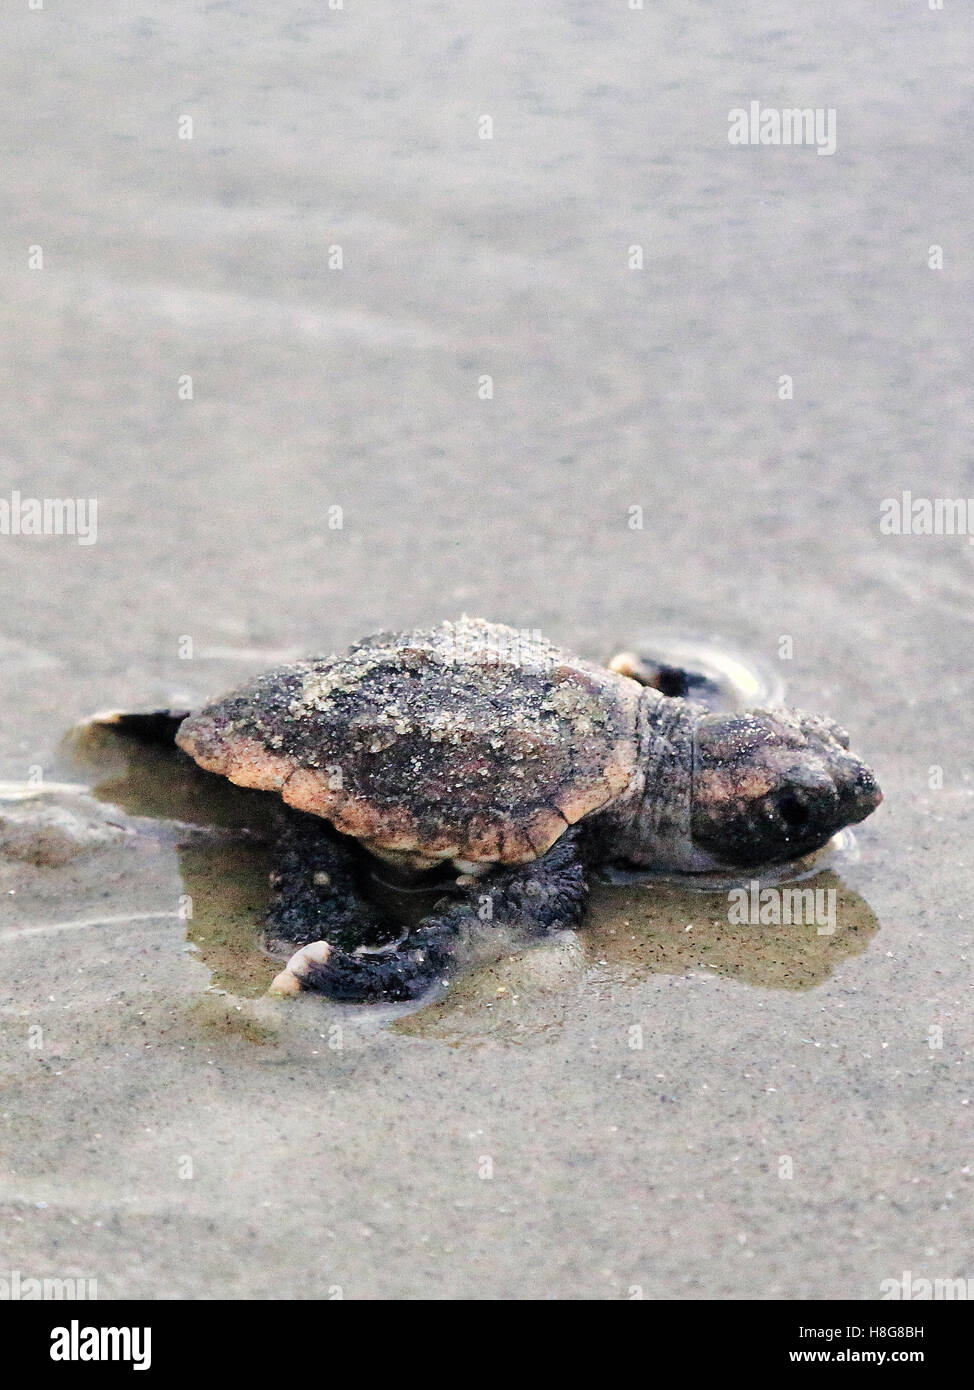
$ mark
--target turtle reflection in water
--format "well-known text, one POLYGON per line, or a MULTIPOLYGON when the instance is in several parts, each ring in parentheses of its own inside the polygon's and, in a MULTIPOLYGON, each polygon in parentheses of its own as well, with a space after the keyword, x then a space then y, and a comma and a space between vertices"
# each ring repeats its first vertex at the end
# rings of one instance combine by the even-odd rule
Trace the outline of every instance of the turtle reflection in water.
POLYGON ((622 658, 608 668, 571 656, 536 634, 466 617, 431 630, 376 634, 338 656, 303 661, 266 673, 195 713, 112 714, 100 720, 139 737, 174 741, 202 767, 241 786, 279 793, 283 800, 268 922, 272 945, 298 948, 271 988, 281 995, 306 989, 353 1001, 413 999, 470 956, 486 930, 540 936, 577 925, 584 914, 588 869, 608 864, 684 873, 744 870, 791 862, 823 846, 838 829, 868 817, 882 799, 874 775, 848 748, 848 736, 828 718, 777 708, 714 714, 703 702, 662 693, 647 670, 622 658), (394 865, 402 880, 444 884, 428 915, 398 938, 365 892, 367 857, 394 865))

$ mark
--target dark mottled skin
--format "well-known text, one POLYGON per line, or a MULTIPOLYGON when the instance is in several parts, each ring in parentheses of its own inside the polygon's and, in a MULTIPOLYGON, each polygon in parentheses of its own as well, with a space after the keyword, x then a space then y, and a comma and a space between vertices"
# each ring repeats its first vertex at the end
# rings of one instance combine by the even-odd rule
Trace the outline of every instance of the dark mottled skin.
POLYGON ((269 946, 299 946, 326 937, 335 949, 325 964, 311 963, 301 986, 348 1002, 403 1001, 423 995, 437 979, 473 960, 492 941, 495 948, 577 925, 583 915, 588 886, 577 848, 578 829, 567 832, 543 858, 523 867, 499 869, 487 879, 443 893, 419 925, 404 935, 366 897, 367 869, 346 841, 302 813, 288 811, 282 831, 280 859, 272 876, 272 899, 268 914, 269 946), (366 954, 354 954, 365 943, 366 954))
MULTIPOLYGON (((725 868, 748 870, 793 861, 825 844, 837 829, 866 817, 882 799, 871 771, 848 751, 848 737, 830 720, 796 711, 758 710, 723 715, 564 653, 541 637, 467 618, 429 631, 375 635, 338 657, 310 660, 265 675, 184 720, 176 741, 203 766, 245 786, 276 788, 294 809, 284 811, 269 923, 274 940, 300 946, 329 941, 326 961, 300 960, 300 985, 346 999, 413 998, 471 951, 471 943, 485 933, 484 896, 490 899, 489 926, 543 932, 577 923, 584 907, 586 866, 607 861, 689 872, 725 868), (458 879, 421 924, 401 941, 369 901, 358 839, 369 851, 418 872, 435 863, 490 870, 490 878, 458 879)), ((167 724, 160 715, 122 717, 119 727, 158 738, 167 724)))
POLYGON ((753 711, 731 716, 708 715, 697 723, 691 834, 695 845, 725 863, 748 868, 800 857, 824 845, 837 828, 863 819, 878 804, 879 790, 871 771, 848 751, 848 735, 831 721, 797 711, 753 711))

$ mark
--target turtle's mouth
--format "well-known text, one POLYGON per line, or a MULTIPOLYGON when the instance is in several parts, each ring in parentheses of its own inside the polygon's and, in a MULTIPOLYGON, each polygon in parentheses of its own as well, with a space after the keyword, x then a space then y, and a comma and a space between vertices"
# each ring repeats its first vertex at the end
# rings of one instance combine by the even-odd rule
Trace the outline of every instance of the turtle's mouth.
POLYGON ((723 892, 739 886, 748 879, 759 876, 764 884, 789 881, 823 867, 815 861, 819 855, 830 857, 833 851, 842 849, 840 831, 823 839, 819 837, 812 843, 794 846, 779 859, 760 854, 750 863, 718 856, 692 845, 679 860, 671 857, 664 862, 646 865, 620 861, 611 862, 600 869, 600 876, 613 883, 642 883, 667 882, 706 892, 723 892))
POLYGON ((839 824, 833 828, 816 834, 783 842, 771 848, 757 844, 751 850, 744 846, 731 855, 715 857, 714 863, 716 867, 726 872, 759 870, 763 868, 777 868, 806 858, 825 849, 843 826, 839 824))

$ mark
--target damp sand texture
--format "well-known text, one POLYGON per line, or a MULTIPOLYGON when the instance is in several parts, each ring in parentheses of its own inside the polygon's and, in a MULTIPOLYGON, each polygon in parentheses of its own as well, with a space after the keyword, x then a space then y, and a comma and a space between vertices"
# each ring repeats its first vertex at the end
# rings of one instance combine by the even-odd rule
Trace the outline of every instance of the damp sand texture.
POLYGON ((961 12, 874 0, 838 20, 785 0, 772 17, 705 6, 495 8, 380 4, 207 11, 179 0, 117 15, 22 9, 8 17, 2 65, 6 154, 2 297, 3 498, 96 499, 96 536, 0 534, 0 777, 17 787, 44 781, 45 853, 4 822, 0 935, 0 1265, 29 1277, 94 1277, 101 1297, 593 1298, 878 1298, 883 1279, 969 1277, 971 1256, 971 659, 974 551, 965 535, 882 532, 883 499, 971 495, 970 190, 956 140, 974 55, 961 12), (504 952, 423 1011, 264 1000, 275 967, 257 949, 263 871, 259 812, 106 756, 98 767, 63 744, 64 732, 97 708, 200 703, 273 664, 342 648, 367 632, 431 624, 468 611, 534 631, 599 662, 661 627, 713 637, 783 673, 790 700, 848 726, 887 798, 819 888, 835 888, 836 927, 729 924, 726 898, 620 883, 596 891, 587 926, 536 950, 504 952), (836 110, 836 148, 731 145, 727 113, 751 102, 836 110))

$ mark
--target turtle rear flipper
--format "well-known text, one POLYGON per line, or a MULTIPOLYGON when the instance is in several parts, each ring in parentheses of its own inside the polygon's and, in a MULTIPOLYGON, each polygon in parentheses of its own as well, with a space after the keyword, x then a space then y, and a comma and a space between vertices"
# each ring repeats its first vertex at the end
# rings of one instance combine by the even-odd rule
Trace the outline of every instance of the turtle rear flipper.
POLYGON ((720 643, 701 638, 682 638, 674 634, 663 633, 643 639, 638 646, 619 652, 608 663, 608 668, 668 697, 684 699, 717 711, 740 710, 756 706, 767 707, 781 705, 785 694, 784 683, 778 671, 765 664, 720 643))
POLYGON ((92 716, 88 723, 93 726, 109 728, 116 732, 144 743, 166 746, 175 746, 176 732, 191 711, 185 710, 155 710, 151 711, 106 711, 92 716))
POLYGON ((662 695, 672 698, 696 699, 704 701, 715 701, 719 693, 715 683, 703 673, 693 671, 685 667, 674 665, 626 651, 613 657, 608 668, 637 681, 641 685, 658 690, 662 695))

